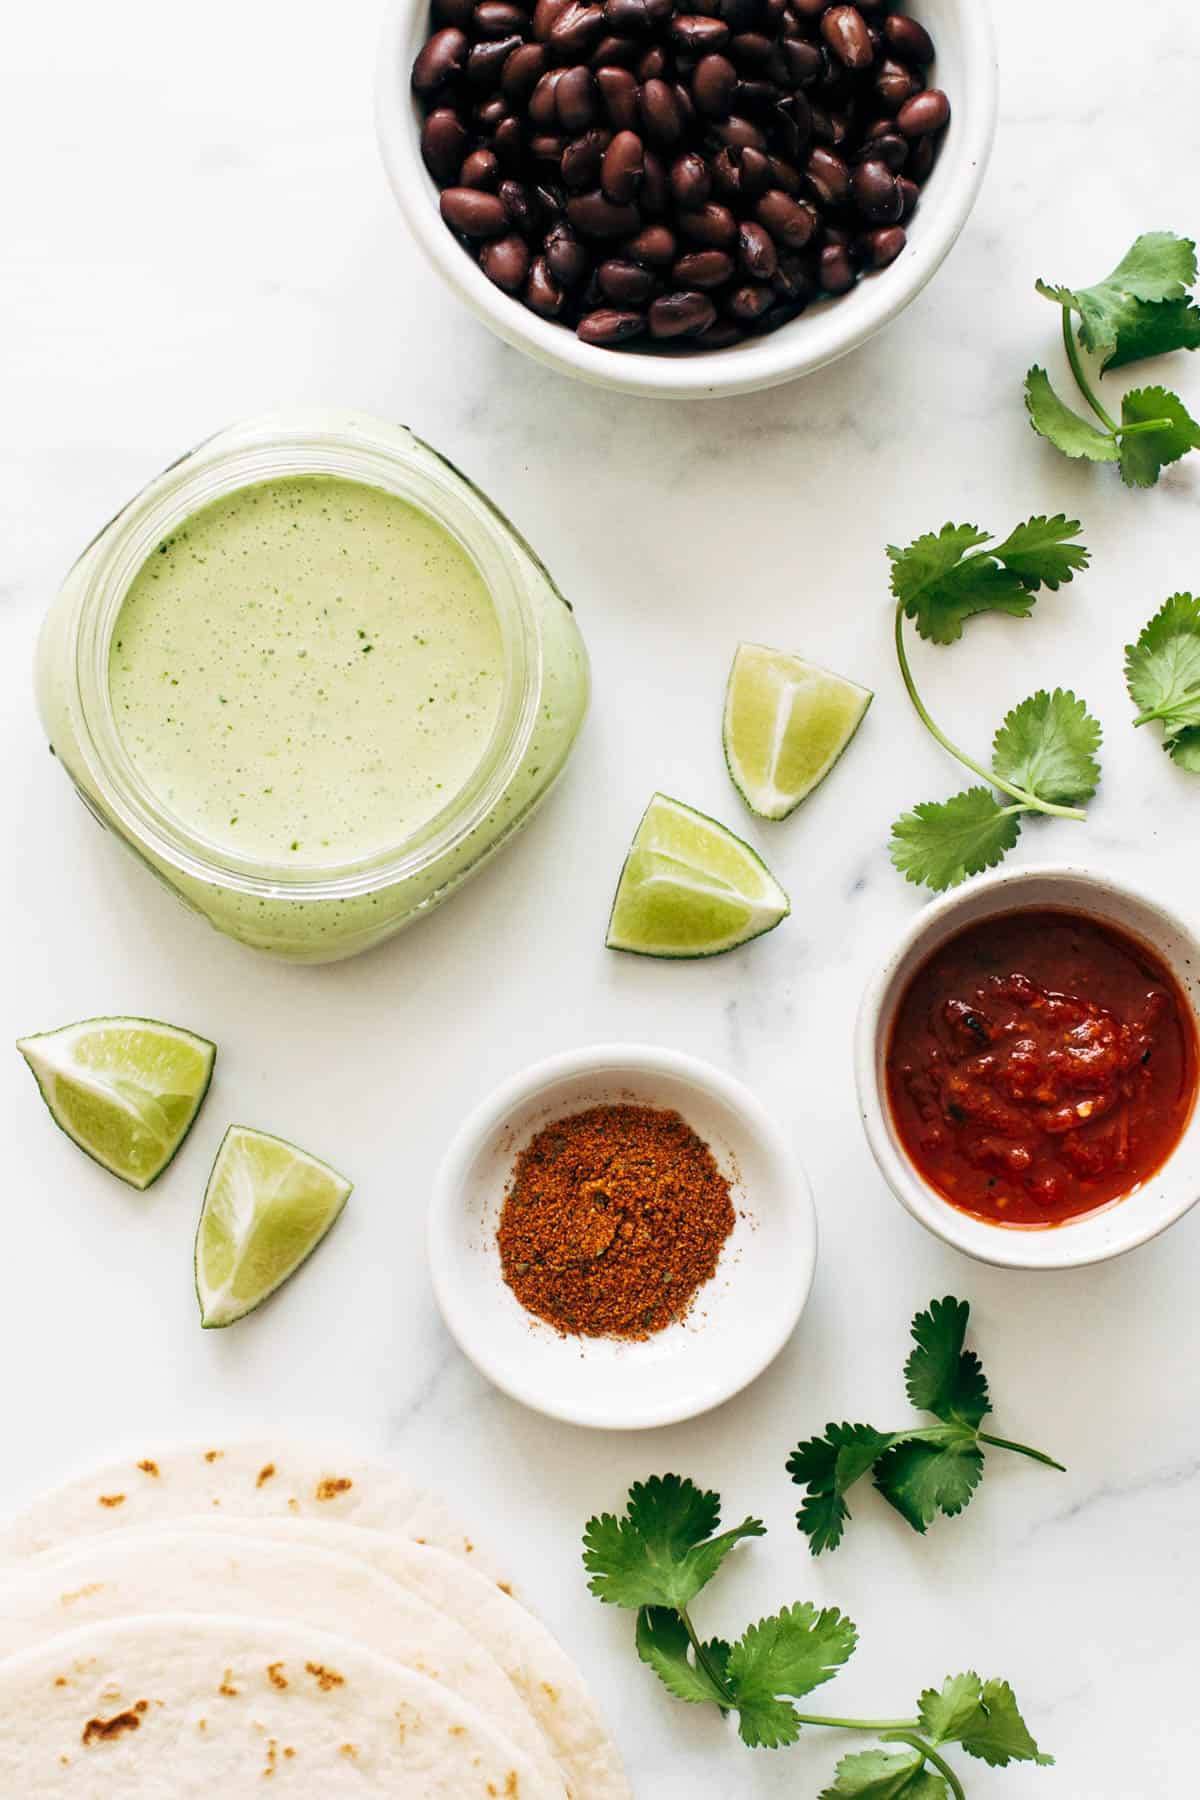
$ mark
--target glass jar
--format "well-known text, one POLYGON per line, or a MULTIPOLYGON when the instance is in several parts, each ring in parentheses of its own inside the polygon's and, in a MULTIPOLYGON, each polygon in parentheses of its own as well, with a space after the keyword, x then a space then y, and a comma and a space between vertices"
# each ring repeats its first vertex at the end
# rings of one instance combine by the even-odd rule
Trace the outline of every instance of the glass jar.
POLYGON ((69 574, 43 625, 37 660, 37 699, 52 748, 95 818, 118 835, 173 892, 221 931, 249 945, 300 962, 328 962, 368 949, 444 899, 527 821, 562 770, 586 712, 589 689, 587 657, 571 608, 518 530, 460 472, 407 429, 356 415, 322 413, 272 416, 235 425, 196 448, 157 477, 91 543, 69 574), (496 610, 504 663, 498 716, 483 755, 464 785, 418 830, 377 854, 336 867, 265 863, 205 838, 176 818, 143 778, 121 739, 109 690, 109 651, 124 596, 149 555, 201 507, 252 484, 292 475, 338 476, 398 495, 443 528, 474 563, 496 610))

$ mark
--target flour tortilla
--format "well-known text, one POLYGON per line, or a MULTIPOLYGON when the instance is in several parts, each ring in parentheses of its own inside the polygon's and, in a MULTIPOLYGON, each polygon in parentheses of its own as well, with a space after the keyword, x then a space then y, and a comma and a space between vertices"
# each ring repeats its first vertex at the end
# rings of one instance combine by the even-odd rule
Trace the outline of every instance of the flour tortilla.
POLYGON ((561 1800, 563 1788, 548 1784, 477 1710, 428 1678, 331 1634, 244 1618, 162 1613, 70 1631, 37 1649, 0 1661, 0 1793, 59 1800, 262 1800, 262 1795, 400 1800, 561 1800))
POLYGON ((551 1785, 565 1786, 546 1740, 517 1692, 492 1656, 455 1620, 359 1559, 303 1541, 289 1544, 165 1528, 160 1534, 131 1530, 80 1542, 61 1552, 28 1560, 0 1578, 0 1657, 33 1649, 69 1628, 156 1613, 235 1614, 329 1631, 438 1681, 479 1709, 551 1785))
POLYGON ((311 1517, 352 1524, 426 1542, 470 1562, 483 1563, 471 1538, 463 1532, 439 1500, 383 1464, 355 1455, 324 1457, 285 1444, 267 1440, 225 1445, 217 1441, 169 1452, 151 1446, 135 1456, 87 1474, 41 1496, 0 1530, 0 1563, 53 1548, 67 1540, 133 1524, 158 1524, 191 1515, 214 1513, 245 1519, 267 1516, 311 1517))
MULTIPOLYGON (((247 1534, 283 1549, 313 1545, 353 1557, 452 1618, 496 1661, 542 1732, 575 1800, 631 1800, 631 1792, 615 1745, 576 1665, 542 1623, 493 1581, 447 1552, 378 1531, 302 1517, 261 1518, 251 1521, 213 1514, 179 1521, 178 1530, 242 1539, 247 1534)), ((108 1542, 133 1540, 157 1556, 156 1540, 176 1534, 174 1525, 161 1529, 145 1528, 97 1541, 98 1552, 108 1542)), ((50 1567, 66 1558, 86 1566, 87 1543, 80 1541, 60 1552, 43 1554, 24 1568, 50 1567)), ((4 1584, 0 1578, 0 1608, 4 1603, 4 1584)))

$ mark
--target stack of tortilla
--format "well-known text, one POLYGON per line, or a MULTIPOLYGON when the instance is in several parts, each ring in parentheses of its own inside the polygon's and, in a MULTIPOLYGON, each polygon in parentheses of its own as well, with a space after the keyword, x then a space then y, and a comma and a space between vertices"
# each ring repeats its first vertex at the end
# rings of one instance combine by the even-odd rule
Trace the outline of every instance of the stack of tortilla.
POLYGON ((251 1443, 146 1456, 104 1469, 44 1496, 0 1532, 0 1793, 49 1800, 189 1800, 195 1797, 388 1795, 401 1800, 630 1800, 619 1756, 575 1667, 542 1625, 481 1567, 476 1549, 433 1498, 382 1466, 251 1443))

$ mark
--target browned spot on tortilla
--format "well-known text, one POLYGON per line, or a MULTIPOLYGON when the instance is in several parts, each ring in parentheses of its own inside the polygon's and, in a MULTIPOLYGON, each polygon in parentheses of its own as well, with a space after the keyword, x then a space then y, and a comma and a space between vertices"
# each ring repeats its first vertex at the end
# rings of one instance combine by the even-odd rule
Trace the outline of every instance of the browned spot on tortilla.
POLYGON ((449 1734, 453 1737, 460 1737, 466 1735, 466 1727, 456 1723, 449 1728, 449 1734))
POLYGON ((61 1676, 56 1677, 54 1684, 57 1687, 64 1687, 68 1685, 67 1677, 59 1675, 61 1676))
POLYGON ((296 1753, 293 1747, 285 1746, 283 1752, 284 1757, 290 1759, 294 1757, 296 1753))
POLYGON ((262 1772, 263 1778, 270 1778, 275 1772, 275 1767, 278 1757, 278 1750, 277 1741, 273 1738, 268 1741, 267 1752, 267 1762, 262 1772))
POLYGON ((98 1498, 98 1504, 109 1509, 116 1508, 125 1502, 126 1494, 107 1495, 101 1494, 98 1498))
POLYGON ((214 1497, 211 1502, 211 1505, 215 1508, 219 1508, 221 1505, 221 1501, 219 1497, 214 1497))
POLYGON ((138 1462, 137 1466, 140 1471, 153 1478, 158 1478, 160 1474, 159 1466, 153 1459, 145 1459, 138 1462))
POLYGON ((225 1697, 236 1697, 240 1692, 232 1682, 232 1669, 226 1669, 223 1679, 217 1692, 225 1697))
POLYGON ((464 1549, 467 1554, 473 1554, 475 1547, 473 1543, 470 1540, 464 1539, 464 1549))
POLYGON ((70 1758, 65 1753, 61 1753, 59 1759, 61 1766, 66 1767, 70 1765, 70 1758))
POLYGON ((345 1678, 334 1670, 330 1669, 319 1663, 309 1662, 305 1664, 307 1672, 314 1677, 322 1691, 327 1692, 336 1687, 343 1685, 345 1678))
POLYGON ((518 1800, 519 1792, 518 1776, 516 1771, 510 1771, 506 1779, 504 1793, 508 1800, 518 1800))
POLYGON ((552 1704, 557 1704, 559 1697, 559 1692, 554 1686, 546 1682, 541 1683, 543 1691, 552 1704))
POLYGON ((260 1489, 276 1474, 276 1465, 272 1462, 268 1462, 260 1470, 256 1479, 256 1488, 260 1489))
POLYGON ((318 1483, 316 1489, 316 1497, 318 1501, 325 1502, 330 1501, 338 1495, 350 1490, 353 1484, 351 1478, 341 1477, 324 1477, 318 1483))
POLYGON ((93 1743, 113 1740, 126 1732, 140 1729, 142 1714, 147 1710, 148 1702, 140 1699, 132 1708, 119 1713, 108 1719, 92 1718, 85 1726, 81 1740, 84 1747, 90 1747, 93 1743))
POLYGON ((104 1583, 95 1582, 86 1585, 76 1590, 64 1593, 60 1597, 60 1604, 69 1605, 80 1599, 88 1597, 103 1590, 104 1583))
POLYGON ((287 1504, 290 1512, 295 1513, 300 1511, 300 1506, 298 1500, 294 1497, 289 1497, 287 1504))
POLYGON ((352 1760, 357 1760, 358 1754, 358 1749, 354 1744, 347 1742, 339 1746, 339 1752, 342 1756, 352 1760))
POLYGON ((197 1722, 197 1728, 201 1731, 207 1730, 207 1718, 201 1717, 197 1722))
POLYGON ((207 1463, 211 1464, 223 1456, 224 1452, 214 1449, 210 1449, 204 1453, 204 1459, 207 1463))
POLYGON ((511 1598, 513 1594, 513 1589, 511 1584, 505 1581, 501 1581, 496 1584, 500 1590, 511 1598))

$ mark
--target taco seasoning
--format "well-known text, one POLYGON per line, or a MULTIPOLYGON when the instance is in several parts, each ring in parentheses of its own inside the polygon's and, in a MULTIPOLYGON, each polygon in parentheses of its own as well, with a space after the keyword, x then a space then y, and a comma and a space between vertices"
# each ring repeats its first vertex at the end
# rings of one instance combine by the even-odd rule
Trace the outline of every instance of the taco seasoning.
POLYGON ((504 1278, 523 1307, 567 1335, 645 1339, 685 1315, 699 1289, 712 1277, 736 1217, 729 1186, 709 1148, 678 1112, 628 1103, 594 1107, 552 1122, 536 1134, 517 1159, 497 1233, 504 1278))

